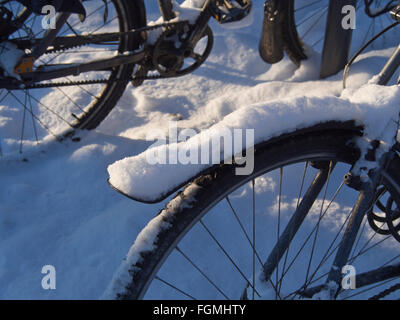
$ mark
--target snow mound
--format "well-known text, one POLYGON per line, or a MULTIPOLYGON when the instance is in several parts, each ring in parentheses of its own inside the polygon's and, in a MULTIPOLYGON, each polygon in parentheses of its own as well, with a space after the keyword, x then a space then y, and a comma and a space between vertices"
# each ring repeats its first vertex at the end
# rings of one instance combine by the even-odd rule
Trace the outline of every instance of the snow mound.
MULTIPOLYGON (((220 122, 185 141, 166 144, 158 142, 156 147, 151 147, 139 155, 125 158, 114 163, 108 167, 109 181, 112 186, 130 197, 148 202, 154 202, 207 168, 213 165, 214 161, 205 164, 199 161, 185 164, 166 162, 151 163, 150 159, 157 155, 186 154, 196 151, 206 150, 213 140, 219 140, 228 130, 232 131, 237 128, 244 129, 254 129, 254 144, 259 143, 280 135, 332 120, 343 121, 355 120, 357 124, 364 125, 366 136, 372 139, 382 139, 381 134, 391 119, 397 119, 398 107, 398 102, 400 98, 400 90, 397 86, 385 87, 369 84, 357 89, 345 90, 341 97, 326 97, 310 96, 294 97, 262 103, 257 103, 247 108, 242 108, 228 115, 220 122)), ((232 148, 229 152, 220 152, 217 163, 232 158, 234 154, 232 148)), ((246 148, 243 141, 242 150, 246 148)))

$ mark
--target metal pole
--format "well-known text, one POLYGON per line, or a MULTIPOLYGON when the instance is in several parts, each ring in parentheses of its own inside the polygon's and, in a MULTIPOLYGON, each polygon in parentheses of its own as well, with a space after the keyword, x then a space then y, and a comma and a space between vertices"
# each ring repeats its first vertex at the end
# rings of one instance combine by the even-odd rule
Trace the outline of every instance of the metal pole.
POLYGON ((351 5, 355 8, 358 0, 330 0, 328 12, 328 17, 326 26, 325 39, 322 57, 320 75, 321 78, 325 78, 335 74, 342 70, 347 63, 350 50, 353 29, 343 29, 342 22, 344 15, 342 12, 343 7, 347 5, 351 5))

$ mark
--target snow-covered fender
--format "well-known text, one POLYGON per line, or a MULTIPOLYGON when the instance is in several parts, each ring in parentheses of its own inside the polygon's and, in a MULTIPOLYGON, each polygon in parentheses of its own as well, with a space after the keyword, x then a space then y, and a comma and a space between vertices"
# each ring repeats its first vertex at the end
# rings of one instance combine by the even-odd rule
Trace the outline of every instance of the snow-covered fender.
MULTIPOLYGON (((167 186, 161 193, 145 194, 141 189, 149 188, 153 189, 150 185, 154 182, 146 180, 146 173, 143 173, 142 188, 139 187, 137 190, 127 193, 116 187, 111 183, 110 179, 107 180, 109 185, 115 190, 125 196, 131 199, 139 202, 151 204, 161 202, 174 193, 186 185, 200 176, 204 175, 211 174, 220 166, 226 164, 219 164, 215 165, 211 165, 198 173, 193 175, 189 178, 182 178, 179 182, 175 181, 175 185, 167 186)), ((257 146, 264 148, 266 144, 270 144, 277 143, 282 140, 291 138, 298 135, 308 135, 323 134, 324 132, 335 131, 345 131, 354 132, 354 135, 362 136, 362 132, 363 128, 360 126, 356 126, 353 120, 341 122, 337 121, 331 121, 311 126, 307 128, 301 129, 272 138, 267 141, 257 144, 255 148, 257 149, 257 146)), ((237 165, 233 164, 231 165, 234 169, 237 165)), ((137 168, 138 172, 142 170, 141 168, 137 168)), ((126 174, 123 171, 121 175, 126 174)), ((173 171, 173 168, 169 169, 173 171)))

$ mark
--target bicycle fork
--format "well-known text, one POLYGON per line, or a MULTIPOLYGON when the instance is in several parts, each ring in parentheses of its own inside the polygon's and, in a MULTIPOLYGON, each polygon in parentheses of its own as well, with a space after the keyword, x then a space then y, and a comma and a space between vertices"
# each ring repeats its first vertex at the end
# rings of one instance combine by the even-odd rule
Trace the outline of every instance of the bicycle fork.
MULTIPOLYGON (((331 269, 329 273, 326 281, 324 290, 328 290, 328 297, 331 299, 336 298, 340 290, 342 278, 342 269, 348 262, 359 230, 363 220, 368 211, 373 209, 374 204, 376 186, 378 185, 381 178, 381 168, 374 172, 369 176, 369 180, 361 183, 360 192, 357 201, 350 214, 349 220, 341 242, 340 244, 331 269)), ((345 183, 351 187, 354 177, 351 173, 345 176, 345 183)))
MULTIPOLYGON (((380 144, 379 140, 375 140, 370 143, 372 147, 353 167, 351 171, 345 176, 344 180, 345 184, 354 189, 361 191, 350 214, 348 223, 334 260, 333 264, 329 273, 323 290, 327 290, 328 298, 332 299, 336 298, 340 291, 342 278, 342 269, 349 261, 350 255, 363 220, 366 214, 373 209, 375 204, 378 199, 376 196, 376 189, 382 182, 384 172, 395 155, 395 151, 391 148, 388 150, 384 150, 382 154, 378 156, 377 155, 380 144), (377 168, 370 169, 363 167, 364 160, 371 161, 378 161, 377 168), (369 173, 365 176, 361 175, 363 171, 369 173)), ((382 136, 382 140, 392 137, 393 132, 395 132, 394 141, 395 144, 398 128, 398 123, 394 119, 390 119, 383 132, 382 136)), ((364 280, 368 282, 367 276, 364 280)))
MULTIPOLYGON (((344 184, 360 192, 356 202, 350 213, 349 220, 336 253, 333 264, 328 274, 325 284, 307 288, 308 278, 303 288, 296 292, 302 297, 311 298, 318 294, 323 294, 324 299, 335 299, 341 290, 342 270, 348 262, 364 217, 374 207, 376 200, 376 189, 382 181, 382 174, 395 154, 395 150, 379 150, 380 143, 376 140, 371 143, 373 147, 361 156, 359 161, 354 164, 352 170, 344 177, 344 184), (368 170, 365 161, 374 162, 376 167, 368 170), (362 172, 368 172, 367 176, 362 172)), ((260 280, 267 281, 272 275, 277 265, 290 245, 292 240, 296 234, 324 186, 329 180, 330 175, 336 163, 329 163, 322 161, 311 165, 319 171, 302 199, 285 229, 280 236, 275 246, 264 264, 260 280)), ((382 281, 400 275, 400 268, 391 266, 377 270, 372 273, 364 273, 356 276, 356 287, 362 287, 378 281, 382 281)), ((386 141, 385 137, 390 137, 395 130, 396 134, 398 123, 391 119, 385 129, 381 138, 386 141)))

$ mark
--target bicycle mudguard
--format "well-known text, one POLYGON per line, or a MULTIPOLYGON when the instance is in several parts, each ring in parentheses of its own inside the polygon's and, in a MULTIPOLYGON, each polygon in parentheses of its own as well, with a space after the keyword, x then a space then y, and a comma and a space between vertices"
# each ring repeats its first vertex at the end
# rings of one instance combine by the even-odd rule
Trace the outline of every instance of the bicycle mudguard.
MULTIPOLYGON (((205 168, 199 172, 187 177, 179 179, 179 182, 175 185, 170 185, 160 193, 155 193, 152 195, 144 195, 143 192, 125 192, 111 183, 111 176, 107 181, 111 188, 129 199, 143 203, 152 204, 161 202, 173 194, 199 177, 210 174, 214 174, 216 169, 226 164, 220 163, 209 166, 205 166, 205 168)), ((360 136, 362 135, 363 127, 358 125, 352 120, 342 122, 340 121, 329 121, 314 125, 303 129, 299 129, 293 132, 280 135, 258 144, 256 147, 261 149, 276 143, 280 143, 285 139, 300 135, 310 135, 321 134, 322 132, 333 131, 348 131, 360 136)), ((230 166, 232 171, 235 172, 235 169, 240 165, 234 164, 227 164, 226 166, 230 166)), ((128 176, 129 174, 123 172, 122 176, 128 176)), ((145 177, 144 182, 145 184, 149 184, 145 177)), ((141 168, 138 168, 138 172, 140 172, 141 168)), ((148 185, 143 187, 147 189, 148 185)), ((170 170, 174 170, 172 167, 170 170)))
POLYGON ((266 62, 272 64, 276 63, 282 60, 284 55, 284 43, 283 39, 282 28, 279 20, 281 16, 279 12, 280 0, 266 0, 264 7, 264 17, 262 31, 259 46, 259 52, 262 59, 266 62))

